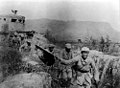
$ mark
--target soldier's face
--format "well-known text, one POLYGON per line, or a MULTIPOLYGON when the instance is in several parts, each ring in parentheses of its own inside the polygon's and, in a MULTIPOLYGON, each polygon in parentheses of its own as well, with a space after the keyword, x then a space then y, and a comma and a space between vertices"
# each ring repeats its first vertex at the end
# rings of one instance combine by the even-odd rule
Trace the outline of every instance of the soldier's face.
POLYGON ((88 56, 89 52, 82 52, 81 54, 83 59, 86 59, 88 56))
POLYGON ((49 47, 49 51, 52 52, 54 49, 54 47, 49 47))
POLYGON ((71 48, 69 48, 65 47, 66 51, 69 52, 70 52, 71 48))

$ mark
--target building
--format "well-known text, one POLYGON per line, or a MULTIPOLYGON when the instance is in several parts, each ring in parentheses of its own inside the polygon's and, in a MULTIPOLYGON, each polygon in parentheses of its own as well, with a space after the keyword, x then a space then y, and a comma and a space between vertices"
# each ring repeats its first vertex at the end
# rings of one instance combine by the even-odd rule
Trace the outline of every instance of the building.
POLYGON ((25 17, 20 15, 15 14, 11 14, 9 15, 0 15, 0 32, 3 31, 1 32, 5 31, 3 32, 10 31, 17 31, 15 30, 19 31, 23 31, 24 30, 25 22, 25 17))
POLYGON ((7 41, 8 38, 9 40, 9 34, 14 33, 16 31, 24 31, 25 25, 25 17, 20 15, 17 15, 17 10, 12 10, 12 12, 13 14, 4 15, 0 15, 0 46, 2 46, 6 44, 7 43, 3 43, 7 41))

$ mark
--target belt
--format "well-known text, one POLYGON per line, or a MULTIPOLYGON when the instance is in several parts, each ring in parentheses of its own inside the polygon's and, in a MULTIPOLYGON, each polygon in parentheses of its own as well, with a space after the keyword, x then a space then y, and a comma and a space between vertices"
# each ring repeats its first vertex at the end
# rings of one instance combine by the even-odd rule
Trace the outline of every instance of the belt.
POLYGON ((78 70, 82 73, 88 73, 89 71, 78 70))
POLYGON ((76 70, 82 73, 87 73, 91 71, 86 70, 78 69, 76 70))

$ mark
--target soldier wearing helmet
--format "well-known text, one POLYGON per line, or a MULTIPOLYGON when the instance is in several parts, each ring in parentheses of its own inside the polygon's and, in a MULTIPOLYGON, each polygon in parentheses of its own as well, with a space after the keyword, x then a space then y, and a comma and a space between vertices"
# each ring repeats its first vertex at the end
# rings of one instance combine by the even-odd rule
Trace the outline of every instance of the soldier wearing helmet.
POLYGON ((50 44, 46 46, 48 47, 45 48, 45 50, 53 55, 55 55, 55 45, 54 44, 50 44))
POLYGON ((49 44, 48 48, 48 52, 49 52, 54 55, 54 53, 55 45, 51 44, 49 44))
POLYGON ((24 44, 21 45, 19 49, 19 51, 24 53, 25 51, 27 53, 31 51, 31 42, 26 40, 24 43, 24 44))
POLYGON ((84 46, 81 50, 81 56, 84 60, 87 59, 89 52, 90 51, 89 48, 85 47, 84 46))
POLYGON ((71 48, 71 44, 67 43, 66 45, 65 43, 65 50, 64 48, 61 55, 63 55, 61 57, 66 60, 72 59, 73 57, 71 48))
MULTIPOLYGON (((63 64, 63 66, 61 70, 62 70, 61 73, 61 79, 69 83, 67 83, 68 85, 66 86, 70 86, 69 85, 71 81, 72 75, 72 70, 70 65, 68 64, 63 64)), ((65 43, 65 47, 61 53, 61 58, 63 58, 65 60, 69 60, 73 58, 73 53, 71 49, 71 44, 67 43, 66 45, 65 43)))
POLYGON ((75 57, 74 58, 69 60, 65 60, 61 58, 60 59, 63 63, 68 64, 73 63, 77 63, 75 68, 76 74, 76 76, 73 82, 73 85, 78 86, 78 88, 91 88, 91 80, 94 76, 94 78, 97 84, 98 80, 99 82, 99 77, 97 67, 96 69, 94 61, 90 58, 88 54, 89 54, 90 51, 89 48, 85 47, 84 46, 81 50, 81 55, 79 55, 75 57), (91 75, 91 69, 94 70, 94 75, 91 75))

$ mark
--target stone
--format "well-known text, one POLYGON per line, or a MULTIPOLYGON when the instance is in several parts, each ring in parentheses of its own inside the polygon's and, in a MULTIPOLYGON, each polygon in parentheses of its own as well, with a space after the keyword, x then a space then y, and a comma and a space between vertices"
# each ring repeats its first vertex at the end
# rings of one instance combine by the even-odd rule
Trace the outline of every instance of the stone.
POLYGON ((41 73, 26 73, 18 74, 5 80, 5 81, 0 84, 0 88, 50 88, 51 86, 51 80, 52 80, 50 75, 49 74, 44 72, 39 72, 41 73))

